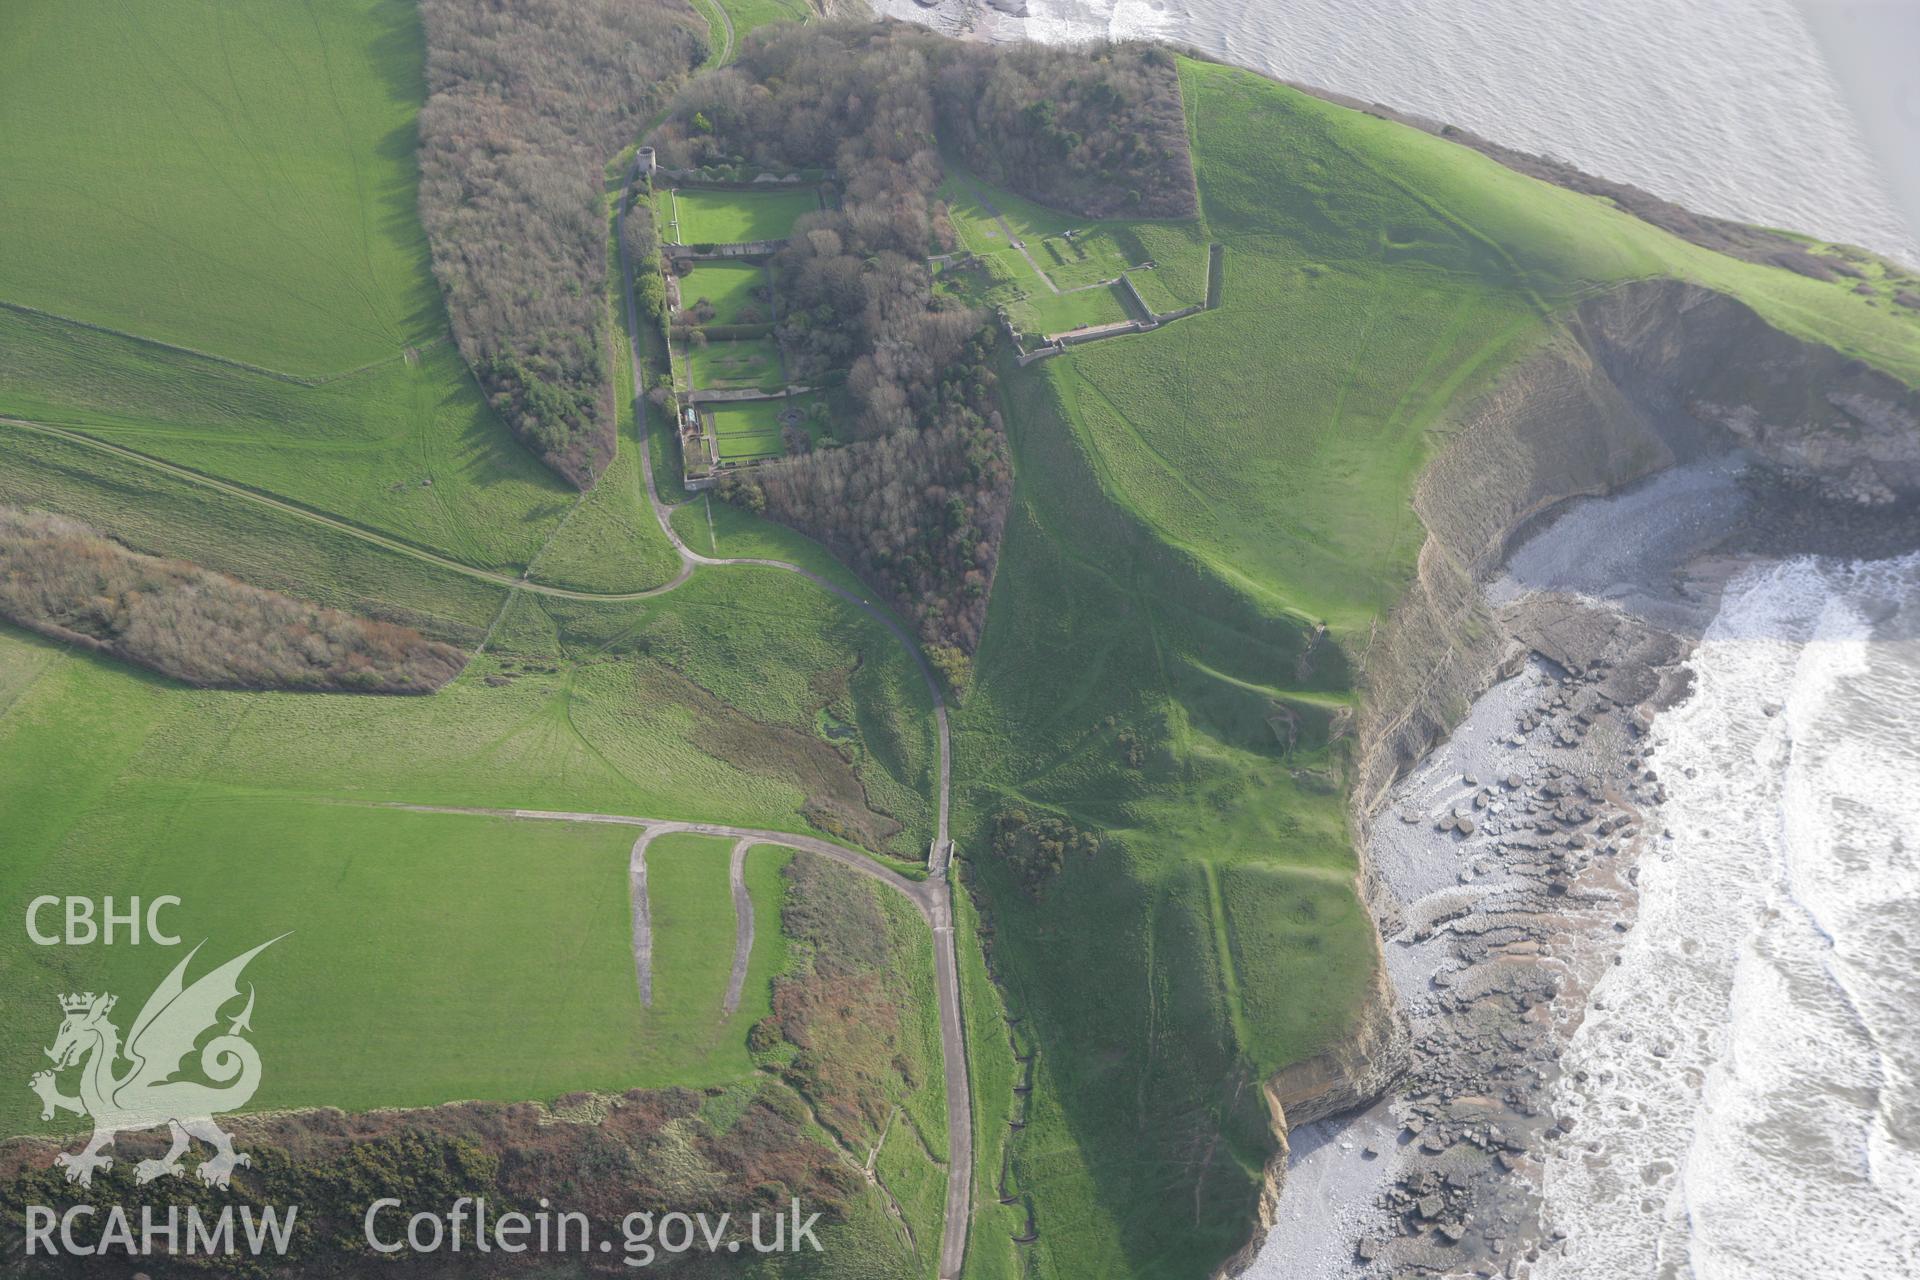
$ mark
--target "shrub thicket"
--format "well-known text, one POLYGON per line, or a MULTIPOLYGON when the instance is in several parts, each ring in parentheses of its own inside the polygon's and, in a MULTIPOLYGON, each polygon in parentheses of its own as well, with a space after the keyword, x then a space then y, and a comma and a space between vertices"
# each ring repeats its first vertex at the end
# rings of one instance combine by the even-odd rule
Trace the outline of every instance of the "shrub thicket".
POLYGON ((362 618, 264 590, 186 562, 136 553, 70 518, 0 508, 0 615, 41 634, 109 654, 198 686, 399 693, 430 693, 458 674, 467 659, 462 651, 401 626, 362 618))
POLYGON ((1061 818, 1047 814, 1031 815, 1025 809, 1014 808, 1001 811, 994 820, 992 847, 995 856, 1030 894, 1038 895, 1048 882, 1065 869, 1069 856, 1089 860, 1099 851, 1098 837, 1061 818))

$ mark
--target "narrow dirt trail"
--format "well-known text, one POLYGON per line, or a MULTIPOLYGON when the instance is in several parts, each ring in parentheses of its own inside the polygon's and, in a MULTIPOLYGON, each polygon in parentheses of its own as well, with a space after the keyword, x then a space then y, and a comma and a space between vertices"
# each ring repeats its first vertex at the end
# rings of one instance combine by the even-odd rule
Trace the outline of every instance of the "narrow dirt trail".
POLYGON ((729 862, 729 879, 736 924, 735 949, 728 985, 723 1002, 723 1015, 730 1017, 738 1010, 754 943, 754 920, 752 900, 744 881, 745 856, 756 841, 743 837, 733 845, 729 862))
POLYGON ((632 941, 638 989, 642 1006, 650 1008, 652 1004, 651 917, 645 857, 647 846, 658 832, 648 828, 636 839, 631 848, 629 864, 629 882, 632 917, 632 941))

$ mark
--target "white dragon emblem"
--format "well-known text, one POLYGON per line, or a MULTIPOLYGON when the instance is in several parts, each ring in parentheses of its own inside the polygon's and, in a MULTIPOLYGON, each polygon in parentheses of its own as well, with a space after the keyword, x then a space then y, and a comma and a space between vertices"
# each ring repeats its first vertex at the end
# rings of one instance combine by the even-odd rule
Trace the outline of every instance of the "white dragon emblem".
POLYGON ((241 955, 186 986, 183 975, 200 947, 196 946, 159 985, 131 1025, 123 1048, 118 1029, 107 1019, 118 997, 90 992, 60 997, 64 1018, 53 1046, 45 1051, 56 1065, 33 1076, 28 1084, 43 1102, 41 1118, 50 1121, 59 1110, 92 1117, 95 1129, 84 1150, 54 1157, 69 1181, 89 1186, 94 1172, 110 1169, 113 1159, 100 1153, 122 1131, 169 1127, 172 1146, 163 1158, 139 1161, 135 1174, 139 1184, 184 1172, 179 1160, 196 1137, 217 1151, 197 1167, 200 1181, 225 1188, 236 1166, 250 1164, 249 1156, 234 1151, 231 1136, 214 1123, 213 1116, 245 1106, 258 1088, 261 1071, 258 1050, 240 1035, 249 1027, 255 997, 249 984, 246 1006, 222 1034, 216 1035, 199 1048, 199 1071, 211 1084, 176 1078, 203 1035, 219 1023, 221 1009, 239 996, 240 972, 277 937, 241 955), (78 1097, 60 1093, 57 1074, 79 1065, 78 1097), (131 1065, 120 1075, 115 1068, 123 1059, 131 1065))

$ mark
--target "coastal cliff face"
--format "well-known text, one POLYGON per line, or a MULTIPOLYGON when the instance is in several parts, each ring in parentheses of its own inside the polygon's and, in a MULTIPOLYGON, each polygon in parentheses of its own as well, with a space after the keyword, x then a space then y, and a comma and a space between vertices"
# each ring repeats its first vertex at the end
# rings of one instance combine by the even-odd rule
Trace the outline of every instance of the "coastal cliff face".
MULTIPOLYGON (((1413 502, 1427 532, 1412 583, 1365 656, 1349 816, 1355 847, 1364 851, 1372 821, 1389 788, 1460 722, 1477 696, 1526 656, 1526 641, 1512 636, 1488 608, 1481 588, 1523 526, 1569 498, 1606 493, 1683 462, 1740 449, 1828 499, 1872 506, 1920 493, 1920 393, 1836 351, 1784 335, 1734 299, 1676 280, 1630 284, 1580 305, 1554 335, 1460 414, 1417 486, 1413 502)), ((1367 1104, 1390 1087, 1409 1056, 1407 1022, 1382 974, 1347 1041, 1335 1050, 1281 1071, 1267 1082, 1266 1096, 1276 1133, 1367 1104)), ((1256 1236, 1222 1271, 1233 1275, 1252 1260, 1276 1209, 1288 1154, 1284 1139, 1267 1172, 1256 1236)), ((1399 923, 1363 856, 1361 890, 1384 934, 1399 923)))
POLYGON ((1360 839, 1384 791, 1453 726, 1494 674, 1509 645, 1480 597, 1479 581, 1499 563, 1513 535, 1531 518, 1572 497, 1609 492, 1680 462, 1739 449, 1836 501, 1878 506, 1920 491, 1920 392, 1839 352, 1783 334, 1733 298, 1674 280, 1629 284, 1582 304, 1557 333, 1464 412, 1418 484, 1413 503, 1427 532, 1414 581, 1367 656, 1353 782, 1353 821, 1360 839))

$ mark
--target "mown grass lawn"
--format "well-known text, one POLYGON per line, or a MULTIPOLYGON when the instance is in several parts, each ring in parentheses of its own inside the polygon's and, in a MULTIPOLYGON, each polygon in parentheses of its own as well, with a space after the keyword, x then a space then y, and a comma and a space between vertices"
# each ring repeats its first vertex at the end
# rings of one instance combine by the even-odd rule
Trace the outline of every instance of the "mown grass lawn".
POLYGON ((679 283, 683 308, 691 312, 702 299, 709 301, 715 309, 714 319, 706 323, 724 324, 750 323, 749 314, 757 314, 761 323, 772 321, 771 304, 765 295, 770 283, 769 275, 757 262, 703 261, 695 264, 691 272, 681 277, 679 283))
POLYGON ((819 210, 819 198, 812 189, 730 190, 683 188, 656 194, 655 202, 664 239, 687 245, 752 242, 787 238, 798 216, 819 210))
POLYGON ((770 338, 690 342, 683 353, 694 389, 747 388, 776 391, 785 384, 778 344, 770 338))

